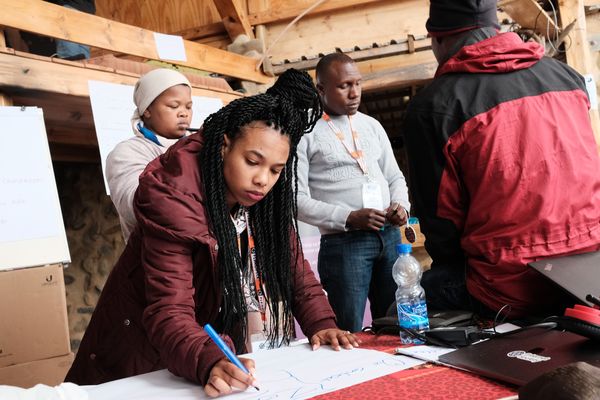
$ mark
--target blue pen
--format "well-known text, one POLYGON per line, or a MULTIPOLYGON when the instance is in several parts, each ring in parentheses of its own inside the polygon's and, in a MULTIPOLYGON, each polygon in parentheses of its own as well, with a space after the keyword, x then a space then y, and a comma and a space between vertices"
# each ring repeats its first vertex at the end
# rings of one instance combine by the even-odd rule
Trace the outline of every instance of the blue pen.
MULTIPOLYGON (((247 369, 225 343, 209 323, 204 326, 204 329, 209 336, 230 361, 245 373, 251 375, 247 369)), ((260 390, 257 386, 252 386, 258 391, 260 390)))

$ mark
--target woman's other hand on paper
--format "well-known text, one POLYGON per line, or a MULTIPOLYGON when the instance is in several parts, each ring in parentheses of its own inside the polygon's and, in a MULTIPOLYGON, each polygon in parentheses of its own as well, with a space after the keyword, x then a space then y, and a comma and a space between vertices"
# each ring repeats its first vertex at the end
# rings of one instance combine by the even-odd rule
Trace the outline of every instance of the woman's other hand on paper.
POLYGON ((312 336, 310 340, 313 350, 317 350, 322 344, 329 344, 334 350, 338 351, 342 348, 347 349, 351 349, 355 347, 359 347, 360 341, 356 336, 348 331, 344 331, 336 328, 334 329, 325 329, 318 332, 312 336))

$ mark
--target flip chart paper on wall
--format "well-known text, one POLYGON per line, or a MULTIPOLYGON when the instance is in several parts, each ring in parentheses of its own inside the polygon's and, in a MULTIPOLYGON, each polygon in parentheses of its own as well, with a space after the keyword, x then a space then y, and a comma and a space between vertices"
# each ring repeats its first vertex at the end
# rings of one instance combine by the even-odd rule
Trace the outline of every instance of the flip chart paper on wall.
MULTIPOLYGON (((407 357, 394 355, 372 350, 359 349, 335 351, 328 347, 323 347, 313 352, 307 343, 305 345, 258 352, 242 356, 255 359, 257 369, 256 376, 261 387, 258 392, 251 388, 244 392, 237 391, 227 396, 227 399, 243 400, 276 399, 305 399, 341 389, 424 363, 407 357)), ((94 386, 85 386, 91 400, 115 400, 119 399, 140 400, 156 400, 168 398, 172 400, 195 400, 208 399, 201 387, 174 376, 166 370, 161 370, 150 373, 94 386)))
MULTIPOLYGON (((88 81, 89 92, 93 116, 100 154, 106 193, 110 195, 105 173, 107 156, 118 143, 134 136, 131 120, 135 107, 133 100, 133 86, 110 83, 99 81, 88 81)), ((193 112, 191 127, 196 128, 200 127, 207 116, 221 108, 223 104, 221 99, 197 96, 192 96, 193 112)))
POLYGON ((0 149, 0 270, 23 267, 37 266, 52 263, 71 262, 66 236, 44 123, 42 110, 38 108, 0 107, 0 134, 2 142, 0 149))

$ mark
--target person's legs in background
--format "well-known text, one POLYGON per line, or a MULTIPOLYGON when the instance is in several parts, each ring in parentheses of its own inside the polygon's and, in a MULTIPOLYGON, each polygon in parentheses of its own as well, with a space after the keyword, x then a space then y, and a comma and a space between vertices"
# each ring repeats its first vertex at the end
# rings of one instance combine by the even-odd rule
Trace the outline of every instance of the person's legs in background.
POLYGON ((373 319, 384 317, 391 304, 395 302, 395 292, 397 287, 393 279, 392 272, 393 266, 397 258, 396 245, 401 242, 400 232, 397 227, 386 225, 384 230, 376 233, 380 242, 380 252, 374 264, 369 293, 369 297, 371 312, 373 319))
POLYGON ((489 309, 468 293, 466 282, 466 265, 437 265, 424 272, 421 282, 421 284, 424 289, 427 303, 428 311, 463 310, 472 312, 486 318, 493 318, 496 313, 489 309))
MULTIPOLYGON (((56 57, 63 59, 71 60, 90 59, 90 50, 89 46, 84 45, 64 40, 56 39, 56 57)), ((77 9, 68 5, 64 5, 64 7, 75 10, 77 9)))
POLYGON ((326 235, 322 235, 318 260, 318 270, 322 285, 328 295, 329 301, 336 315, 337 323, 340 329, 356 332, 362 329, 363 318, 370 285, 373 264, 381 251, 381 242, 375 233, 360 231, 354 231, 345 233, 326 235))

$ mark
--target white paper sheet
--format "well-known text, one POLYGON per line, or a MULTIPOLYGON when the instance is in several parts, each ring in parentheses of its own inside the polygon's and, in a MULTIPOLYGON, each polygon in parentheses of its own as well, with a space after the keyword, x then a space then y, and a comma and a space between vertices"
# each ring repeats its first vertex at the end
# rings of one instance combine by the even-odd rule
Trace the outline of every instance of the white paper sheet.
POLYGON ((396 354, 403 355, 416 358, 417 359, 430 362, 437 362, 440 356, 455 351, 455 349, 436 346, 420 345, 418 346, 413 346, 409 347, 397 348, 395 351, 396 354))
MULTIPOLYGON (((103 174, 105 177, 106 157, 119 142, 129 139, 134 135, 131 123, 131 118, 135 109, 133 101, 133 86, 97 81, 88 81, 89 91, 95 127, 100 153, 103 174)), ((196 128, 200 127, 207 116, 221 108, 223 104, 221 99, 197 96, 192 96, 193 106, 193 113, 191 127, 196 128)), ((110 195, 106 178, 104 178, 106 193, 110 195)))
MULTIPOLYGON (((131 120, 135 107, 133 100, 133 86, 110 83, 98 81, 88 81, 89 93, 95 127, 101 160, 103 174, 105 177, 106 163, 106 159, 111 150, 120 142, 128 139, 133 136, 131 120)), ((106 178, 104 178, 106 193, 110 194, 106 178)))
POLYGON ((159 33, 154 32, 154 37, 157 51, 158 55, 161 60, 187 61, 183 39, 181 36, 174 35, 170 35, 159 33))
MULTIPOLYGON (((260 392, 250 388, 244 392, 236 392, 224 398, 237 400, 282 399, 305 399, 354 385, 418 365, 423 362, 406 357, 371 350, 359 349, 335 351, 327 347, 323 347, 313 352, 308 344, 297 346, 254 353, 244 356, 255 359, 257 368, 256 377, 260 385, 260 392)), ((162 399, 185 400, 207 399, 201 387, 174 376, 165 370, 151 373, 94 386, 85 386, 92 400, 115 400, 119 399, 140 400, 157 400, 162 399)))
POLYGON ((598 102, 597 87, 595 83, 594 76, 591 74, 586 74, 584 77, 586 85, 586 88, 588 95, 590 103, 590 107, 593 111, 598 109, 598 102))

